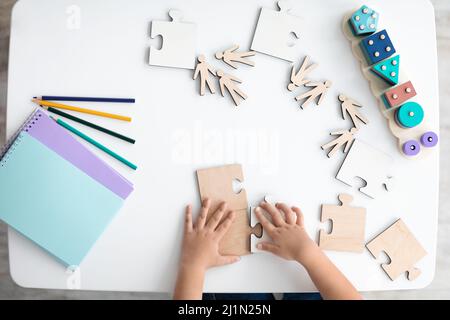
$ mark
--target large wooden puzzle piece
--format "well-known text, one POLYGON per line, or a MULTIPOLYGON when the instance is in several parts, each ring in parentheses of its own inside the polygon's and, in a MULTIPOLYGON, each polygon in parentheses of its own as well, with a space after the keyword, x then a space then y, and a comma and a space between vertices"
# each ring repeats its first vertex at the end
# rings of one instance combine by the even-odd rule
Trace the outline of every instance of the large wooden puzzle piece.
MULTIPOLYGON (((375 28, 378 24, 379 14, 365 6, 344 16, 342 26, 344 34, 351 44, 353 54, 359 60, 363 75, 369 82, 372 93, 376 97, 380 110, 386 119, 390 130, 397 140, 401 153, 408 158, 416 158, 420 155, 426 155, 438 144, 438 134, 430 129, 425 118, 419 121, 415 113, 408 113, 408 117, 414 121, 414 127, 407 127, 398 121, 398 109, 407 101, 413 98, 417 99, 416 92, 409 76, 399 67, 401 54, 399 54, 392 43, 387 31, 380 28, 381 32, 376 33, 372 28, 367 28, 371 24, 370 20, 376 19, 375 28), (431 144, 422 144, 422 137, 431 137, 431 144), (375 18, 369 15, 375 12, 375 18), (369 35, 366 39, 360 35, 369 35)), ((426 106, 421 106, 422 112, 426 106)))
POLYGON ((388 191, 393 179, 390 173, 393 160, 390 156, 357 139, 355 139, 350 150, 337 174, 336 178, 350 186, 353 186, 356 181, 355 178, 359 178, 365 181, 367 185, 359 189, 363 193, 372 198, 375 198, 384 191, 388 191))
POLYGON ((347 194, 340 194, 338 198, 342 204, 340 205, 322 205, 321 216, 321 223, 331 219, 332 225, 331 233, 327 234, 322 228, 319 233, 319 246, 323 249, 328 250, 354 252, 360 253, 364 250, 365 232, 366 210, 365 208, 355 207, 351 207, 350 204, 354 198, 347 194))
POLYGON ((182 17, 182 13, 177 10, 170 10, 169 15, 173 21, 152 21, 151 28, 151 37, 162 36, 162 46, 160 50, 150 46, 149 64, 151 65, 169 67, 191 69, 195 69, 196 53, 196 24, 181 21, 182 17))
POLYGON ((229 210, 233 210, 236 215, 235 220, 229 230, 220 243, 220 253, 230 255, 243 255, 250 254, 250 235, 252 232, 247 211, 248 205, 246 190, 242 189, 236 193, 233 188, 233 181, 243 182, 244 178, 241 165, 235 164, 220 167, 197 170, 197 176, 200 195, 202 200, 208 197, 211 201, 211 208, 209 215, 214 213, 217 209, 222 201, 227 202, 229 210))
POLYGON ((421 273, 420 269, 415 268, 415 264, 424 257, 427 253, 411 232, 403 221, 400 219, 366 245, 367 248, 376 259, 383 250, 387 254, 390 260, 390 264, 382 264, 382 268, 393 281, 406 271, 408 280, 415 280, 421 273))
POLYGON ((290 12, 291 6, 287 1, 278 1, 279 11, 263 8, 261 10, 251 47, 252 50, 256 51, 286 60, 292 62, 296 59, 298 55, 296 51, 295 45, 289 45, 293 34, 298 40, 300 33, 300 19, 288 13, 290 12))

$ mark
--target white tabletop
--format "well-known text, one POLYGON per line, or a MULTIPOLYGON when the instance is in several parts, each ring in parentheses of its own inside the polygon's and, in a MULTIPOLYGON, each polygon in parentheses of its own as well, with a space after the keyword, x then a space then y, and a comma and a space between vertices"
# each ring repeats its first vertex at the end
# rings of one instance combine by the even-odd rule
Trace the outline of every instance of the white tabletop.
MULTIPOLYGON (((328 252, 329 256, 359 290, 385 290, 423 288, 434 278, 438 208, 439 149, 424 159, 408 161, 401 155, 354 56, 341 30, 341 21, 344 14, 362 5, 362 1, 343 0, 323 1, 295 1, 292 12, 300 17, 303 27, 297 47, 299 59, 308 54, 321 65, 310 76, 319 80, 331 79, 334 83, 322 105, 301 110, 286 87, 291 64, 259 53, 255 58, 256 68, 243 67, 235 72, 213 57, 215 52, 237 43, 245 50, 250 46, 260 7, 275 8, 275 1, 207 0, 134 1, 118 0, 20 0, 14 9, 12 19, 8 92, 7 133, 10 137, 34 107, 30 98, 40 94, 67 95, 136 97, 136 105, 97 104, 91 106, 107 111, 131 115, 133 123, 83 116, 90 120, 136 138, 136 145, 130 145, 86 128, 81 129, 139 165, 138 171, 134 172, 96 150, 100 156, 135 183, 136 189, 80 266, 79 288, 87 290, 148 291, 171 291, 174 284, 182 234, 183 208, 188 203, 200 204, 194 172, 197 168, 240 162, 244 167, 245 185, 251 206, 256 204, 266 193, 298 206, 305 212, 307 229, 312 237, 317 238, 321 203, 337 204, 337 194, 343 192, 354 194, 354 205, 366 207, 368 211, 366 239, 370 240, 399 217, 403 219, 429 254, 416 265, 424 272, 417 280, 410 282, 404 276, 392 282, 367 250, 360 254, 328 252), (372 200, 334 178, 344 158, 342 153, 329 160, 319 146, 329 139, 328 132, 349 126, 340 116, 337 95, 342 92, 361 102, 371 123, 362 129, 359 138, 392 155, 395 161, 396 190, 372 200), (217 94, 200 97, 191 71, 148 66, 148 47, 159 42, 149 38, 151 20, 166 20, 169 8, 183 9, 185 20, 195 22, 198 27, 197 52, 205 54, 213 65, 244 80, 242 88, 250 97, 237 109, 229 97, 223 98, 217 94)), ((402 65, 411 77, 425 107, 430 127, 438 131, 439 121, 436 39, 433 7, 427 0, 367 0, 366 4, 377 9, 396 46, 402 54, 402 65)), ((314 287, 303 268, 266 254, 245 256, 238 264, 208 271, 205 292, 284 292, 315 291, 314 287)), ((47 288, 67 288, 72 276, 52 257, 13 230, 8 230, 11 274, 16 283, 24 287, 47 288)))

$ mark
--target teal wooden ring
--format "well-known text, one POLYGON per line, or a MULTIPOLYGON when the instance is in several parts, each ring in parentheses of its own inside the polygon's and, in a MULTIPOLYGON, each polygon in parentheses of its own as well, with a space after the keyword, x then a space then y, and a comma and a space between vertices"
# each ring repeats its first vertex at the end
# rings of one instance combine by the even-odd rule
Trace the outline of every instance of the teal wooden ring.
POLYGON ((408 102, 397 109, 396 113, 396 119, 399 124, 403 127, 409 128, 413 128, 421 124, 424 118, 424 111, 422 107, 418 103, 414 102, 408 102))

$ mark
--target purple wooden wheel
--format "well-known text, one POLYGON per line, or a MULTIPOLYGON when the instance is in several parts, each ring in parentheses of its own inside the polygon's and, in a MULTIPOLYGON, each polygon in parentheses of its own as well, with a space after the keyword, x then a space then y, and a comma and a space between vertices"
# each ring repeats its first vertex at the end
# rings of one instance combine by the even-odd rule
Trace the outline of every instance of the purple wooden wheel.
POLYGON ((423 146, 428 148, 436 146, 438 142, 438 137, 436 133, 432 132, 428 132, 424 134, 423 134, 421 138, 421 142, 423 146))
POLYGON ((419 154, 420 150, 420 145, 417 141, 413 140, 411 140, 404 143, 402 148, 403 152, 406 156, 415 156, 419 154))

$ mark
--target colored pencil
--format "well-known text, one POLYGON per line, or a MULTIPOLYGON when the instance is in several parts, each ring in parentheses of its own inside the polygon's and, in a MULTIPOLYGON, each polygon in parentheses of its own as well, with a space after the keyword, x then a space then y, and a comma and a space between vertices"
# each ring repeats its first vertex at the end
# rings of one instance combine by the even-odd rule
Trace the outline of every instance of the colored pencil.
POLYGON ((72 106, 61 104, 59 103, 42 100, 36 99, 32 99, 32 101, 39 105, 44 106, 73 111, 89 114, 103 117, 115 119, 129 122, 132 120, 130 117, 114 114, 99 111, 90 109, 83 108, 72 106))
POLYGON ((62 120, 53 118, 58 124, 70 131, 78 136, 111 156, 120 161, 126 165, 136 171, 137 167, 137 166, 132 163, 111 150, 101 144, 83 133, 78 130, 62 120))
POLYGON ((67 101, 88 102, 98 102, 119 103, 135 103, 135 99, 133 98, 116 98, 94 97, 86 97, 64 96, 51 96, 47 95, 45 96, 37 97, 33 97, 41 100, 52 101, 67 101))
POLYGON ((52 107, 45 107, 48 111, 66 118, 72 120, 81 124, 97 130, 112 136, 133 144, 135 143, 135 140, 113 131, 97 125, 95 124, 80 118, 74 116, 57 109, 52 107))

